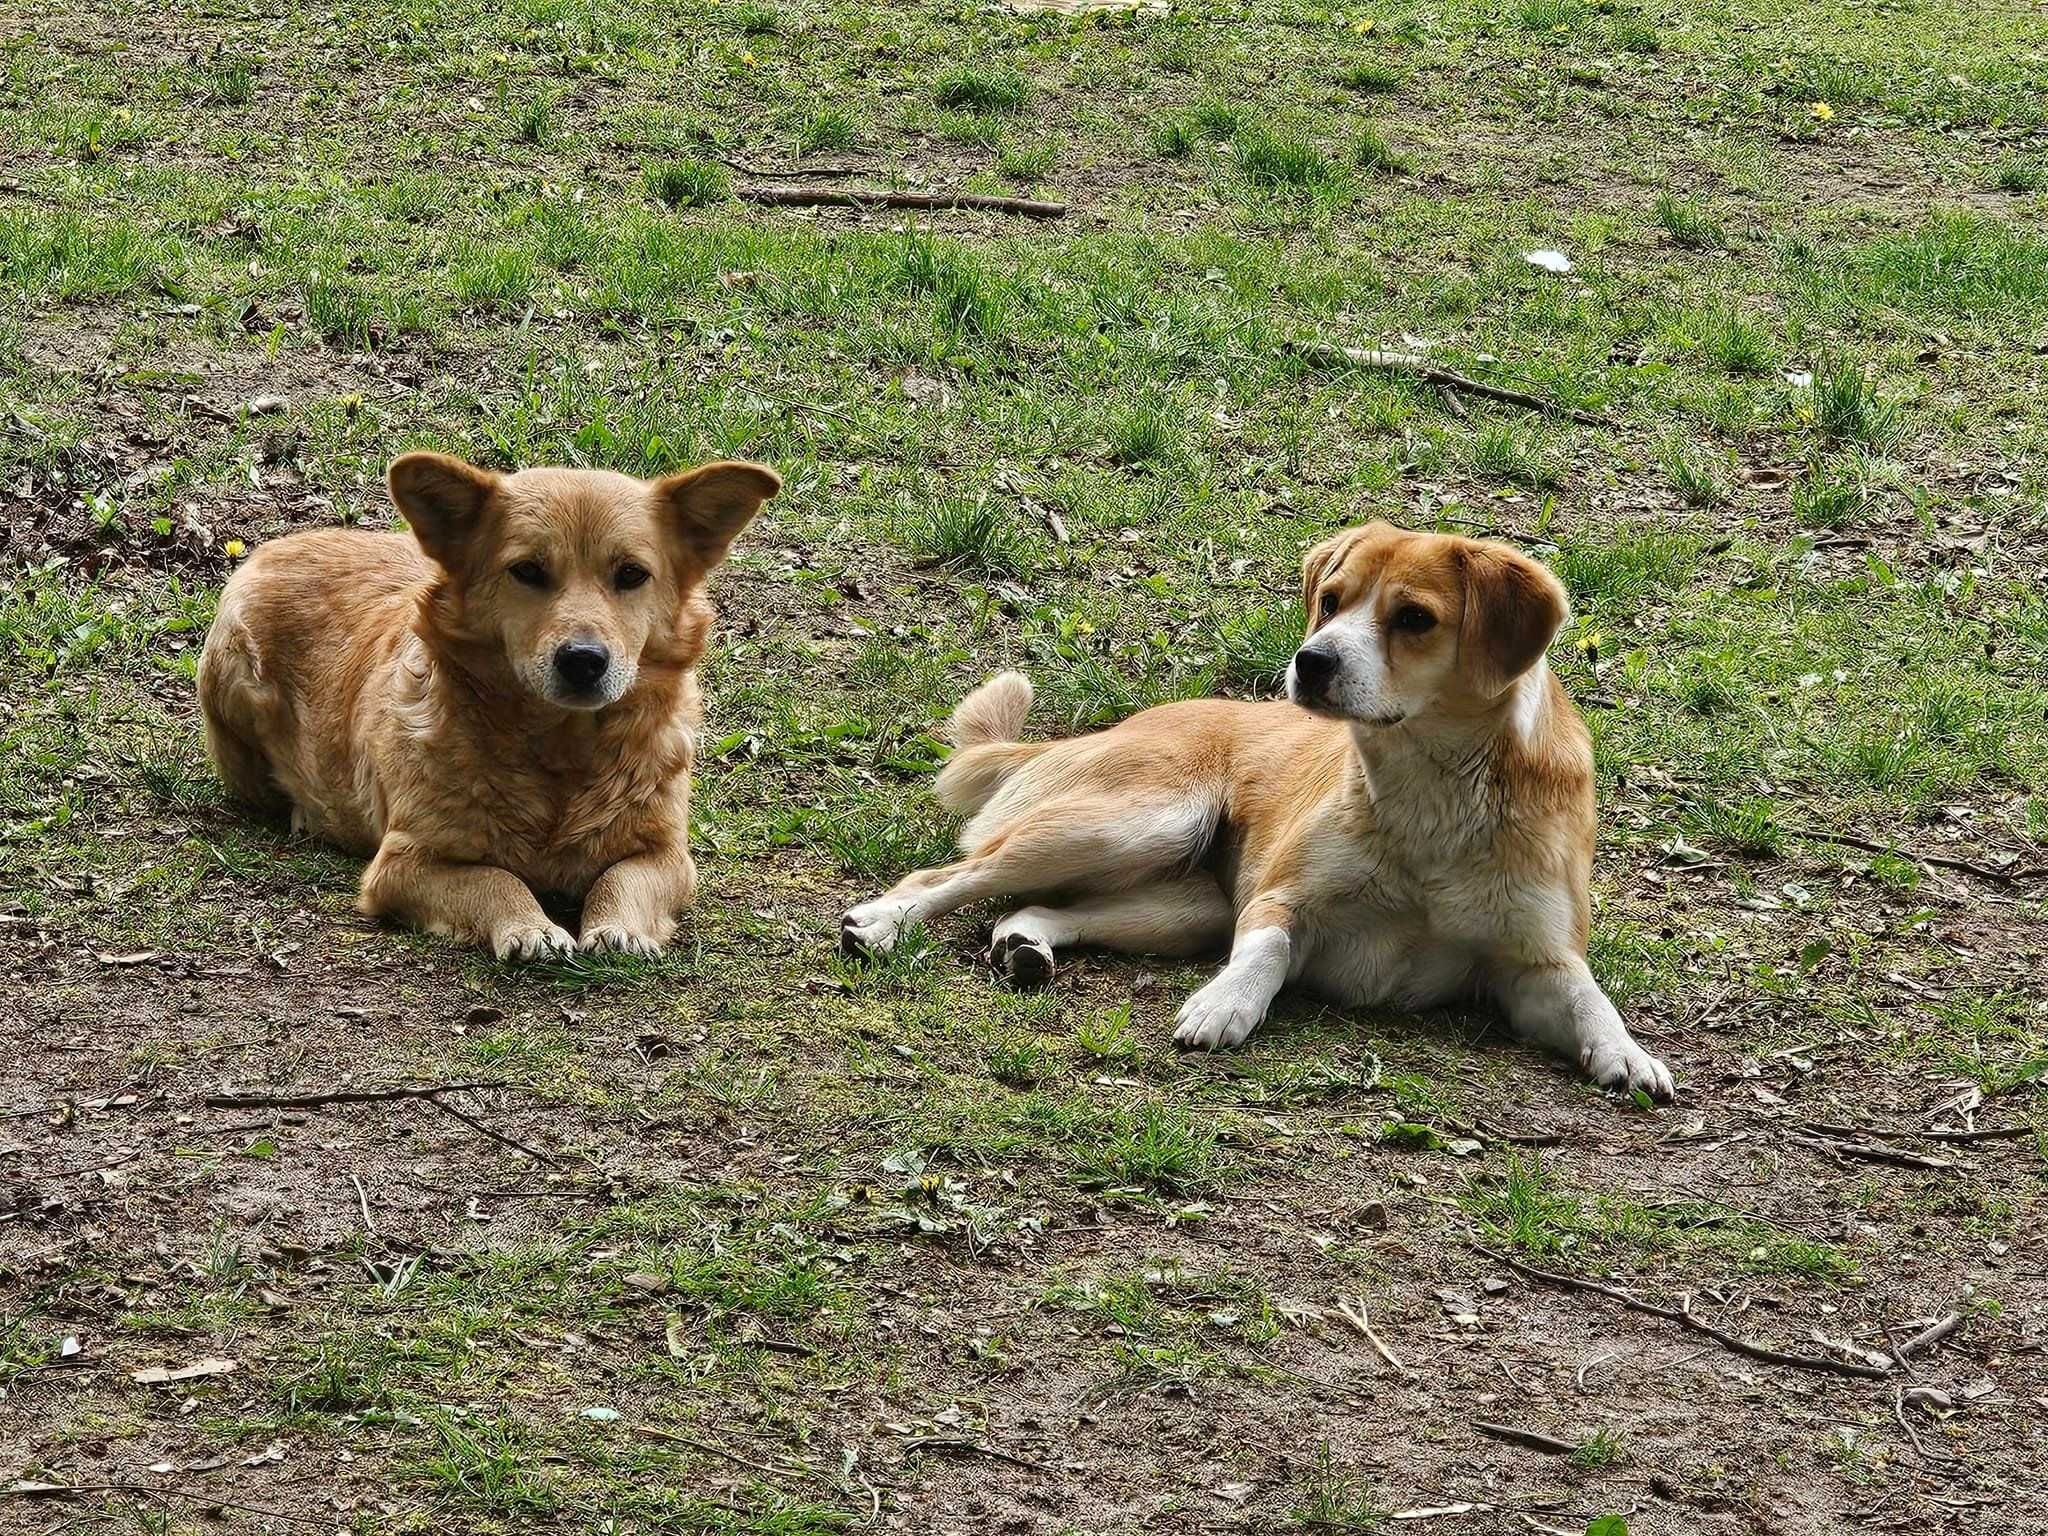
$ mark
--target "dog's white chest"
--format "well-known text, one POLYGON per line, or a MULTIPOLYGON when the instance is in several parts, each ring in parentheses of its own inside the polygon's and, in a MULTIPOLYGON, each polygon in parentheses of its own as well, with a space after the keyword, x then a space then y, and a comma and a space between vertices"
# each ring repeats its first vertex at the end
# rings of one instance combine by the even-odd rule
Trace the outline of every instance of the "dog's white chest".
POLYGON ((1378 834, 1334 857, 1320 870, 1327 892, 1301 912, 1304 942, 1299 980, 1310 989, 1344 1005, 1432 1006, 1469 994, 1505 917, 1500 880, 1481 846, 1458 847, 1448 834, 1432 849, 1413 847, 1412 840, 1378 834))

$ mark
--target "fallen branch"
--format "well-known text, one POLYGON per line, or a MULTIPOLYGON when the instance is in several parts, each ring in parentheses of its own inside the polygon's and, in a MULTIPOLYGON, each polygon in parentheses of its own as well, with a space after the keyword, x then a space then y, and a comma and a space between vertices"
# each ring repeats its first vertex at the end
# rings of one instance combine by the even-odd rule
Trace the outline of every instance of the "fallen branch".
POLYGON ((209 1108, 271 1107, 290 1108, 309 1108, 333 1105, 425 1098, 431 1099, 438 1094, 508 1086, 504 1080, 481 1081, 392 1087, 381 1089, 351 1089, 291 1095, 221 1093, 207 1096, 203 1102, 209 1108))
POLYGON ((1284 350, 1303 359, 1326 364, 1343 362, 1361 368, 1407 373, 1440 386, 1538 411, 1562 415, 1583 424, 1605 427, 1611 424, 1605 417, 1522 391, 1481 381, 1429 362, 1419 354, 1347 347, 1311 342, 1284 342, 1284 350))
POLYGON ((1671 1321, 1704 1334, 1736 1353, 1767 1363, 1867 1379, 1884 1379, 1893 1373, 1889 1369, 1850 1362, 1778 1351, 1728 1333, 1694 1314, 1689 1308, 1670 1308, 1647 1302, 1621 1289, 1596 1282, 1536 1268, 1506 1255, 1475 1244, 1477 1251, 1527 1278, 1560 1288, 1604 1296, 1638 1312, 1671 1321))
POLYGON ((2001 871, 1969 860, 1912 851, 1874 840, 1802 827, 1786 827, 1785 831, 1796 837, 1902 858, 1925 865, 1960 871, 1991 882, 2009 885, 2048 875, 2048 867, 2001 871))
POLYGON ((1575 1443, 1515 1426, 1495 1422, 1474 1420, 1471 1427, 1479 1433, 1493 1439, 1554 1455, 1570 1455, 1578 1452, 1579 1446, 1575 1443))
POLYGON ((743 201, 770 206, 831 206, 861 208, 899 208, 931 211, 971 209, 1005 213, 1028 218, 1051 219, 1062 217, 1070 210, 1067 204, 1027 199, 957 192, 927 193, 874 190, 848 190, 814 187, 768 187, 742 186, 734 194, 743 201))
POLYGON ((1376 1333, 1372 1326, 1361 1296, 1355 1303, 1348 1303, 1340 1298, 1336 1304, 1336 1311, 1361 1334, 1385 1363, 1399 1374, 1405 1376, 1411 1373, 1376 1333))

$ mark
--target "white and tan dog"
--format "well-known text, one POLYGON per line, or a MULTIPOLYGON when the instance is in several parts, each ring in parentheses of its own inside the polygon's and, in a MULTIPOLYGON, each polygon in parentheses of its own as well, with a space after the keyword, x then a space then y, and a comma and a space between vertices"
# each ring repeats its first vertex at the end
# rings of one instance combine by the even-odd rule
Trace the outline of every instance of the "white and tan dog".
POLYGON ((986 898, 1040 898, 996 923, 991 957, 1017 981, 1049 979, 1057 948, 1080 944, 1187 957, 1231 943, 1228 964, 1179 1010, 1178 1042, 1211 1050, 1245 1041, 1284 986, 1297 982, 1340 1004, 1427 1007, 1479 996, 1497 1000, 1519 1033, 1575 1061, 1600 1085, 1670 1099, 1672 1073, 1636 1043, 1587 967, 1588 885, 1596 822, 1591 745, 1582 721, 1543 658, 1568 611, 1565 591, 1546 568, 1502 544, 1406 531, 1378 522, 1338 534, 1307 553, 1303 587, 1311 631, 1288 668, 1288 702, 1193 701, 1156 707, 1098 734, 1045 744, 1015 741, 1033 695, 1024 676, 1004 672, 961 701, 950 724, 959 749, 935 783, 942 804, 974 813, 961 833, 962 862, 916 873, 844 916, 841 941, 850 952, 887 952, 907 927, 986 898))

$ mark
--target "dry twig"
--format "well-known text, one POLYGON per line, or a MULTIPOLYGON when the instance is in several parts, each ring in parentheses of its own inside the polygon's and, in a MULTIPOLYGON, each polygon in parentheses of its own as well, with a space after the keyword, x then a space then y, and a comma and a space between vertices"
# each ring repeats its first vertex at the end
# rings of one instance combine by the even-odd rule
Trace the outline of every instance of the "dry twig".
POLYGON ((1396 1372, 1405 1376, 1411 1373, 1378 1335, 1372 1326, 1361 1296, 1356 1302, 1346 1302, 1340 1297, 1336 1304, 1336 1311, 1362 1335, 1384 1362, 1396 1372))
POLYGON ((1958 1330, 1965 1320, 1962 1312, 1950 1312, 1922 1331, 1898 1346, 1895 1353, 1903 1360, 1942 1341, 1958 1330))
POLYGON ((1057 1469, 1045 1463, 1015 1454, 983 1442, 963 1437, 915 1437, 902 1443, 905 1450, 949 1450, 984 1456, 1042 1472, 1056 1473, 1057 1469))
POLYGON ((736 188, 735 195, 743 201, 770 206, 833 206, 859 208, 899 208, 932 211, 971 209, 1006 213, 1028 218, 1051 219, 1062 217, 1069 211, 1068 204, 1018 198, 956 192, 928 193, 807 187, 745 187, 736 188))
POLYGON ((1434 364, 1418 354, 1337 346, 1318 342, 1286 342, 1283 349, 1304 359, 1325 364, 1343 362, 1361 368, 1406 373, 1440 386, 1542 412, 1562 415, 1574 421, 1593 426, 1610 426, 1607 419, 1594 413, 1546 399, 1531 393, 1478 380, 1434 364))
POLYGON ((1880 854, 1888 854, 1925 865, 1960 871, 1991 882, 2009 885, 2048 875, 2048 867, 2001 871, 1967 860, 1913 851, 1865 838, 1802 827, 1786 827, 1786 831, 1794 836, 1880 854))
POLYGON ((1845 1157, 1895 1166, 1936 1171, 1952 1171, 1958 1166, 1953 1160, 1881 1145, 1876 1143, 1794 1135, 1791 1139, 1799 1144, 1845 1157))
POLYGON ((1554 1455, 1571 1455, 1579 1449, 1578 1444, 1537 1432, 1502 1423, 1476 1420, 1471 1422, 1474 1430, 1487 1437, 1554 1455))
POLYGON ((1616 1287, 1540 1269, 1476 1244, 1476 1250, 1526 1277, 1556 1287, 1604 1296, 1635 1311, 1669 1320, 1702 1333, 1736 1353, 1771 1364, 1868 1379, 1883 1379, 1892 1374, 1890 1369, 1776 1350, 1727 1333, 1689 1310, 1652 1304, 1616 1287))
POLYGON ((508 1086, 504 1080, 481 1080, 470 1082, 401 1086, 378 1089, 346 1089, 293 1095, 221 1093, 207 1096, 203 1102, 209 1108, 265 1107, 308 1108, 332 1105, 434 1097, 442 1093, 508 1086))

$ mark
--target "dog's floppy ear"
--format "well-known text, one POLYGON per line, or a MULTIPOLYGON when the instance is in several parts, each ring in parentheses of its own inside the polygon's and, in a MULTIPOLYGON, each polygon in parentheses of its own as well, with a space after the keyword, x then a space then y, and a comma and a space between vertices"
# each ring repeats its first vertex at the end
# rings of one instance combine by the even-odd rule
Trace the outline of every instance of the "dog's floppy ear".
POLYGON ((717 461, 655 482, 654 493, 658 504, 665 508, 671 532, 707 572, 721 562, 735 537, 782 485, 779 475, 764 465, 741 461, 717 461))
POLYGON ((1393 531, 1390 525, 1380 519, 1367 524, 1343 530, 1311 547, 1303 557, 1302 574, 1303 578, 1302 601, 1309 629, 1313 631, 1319 622, 1313 608, 1316 591, 1343 562, 1355 545, 1369 538, 1393 531))
POLYGON ((1459 660, 1474 690, 1487 698, 1499 695, 1539 660, 1570 613, 1568 599, 1562 584, 1547 568, 1514 550, 1495 544, 1472 542, 1459 548, 1464 571, 1463 612, 1459 637, 1459 660))
POLYGON ((453 457, 433 452, 414 452, 394 460, 386 475, 391 498, 405 519, 425 553, 443 567, 452 570, 462 562, 463 552, 483 525, 498 476, 453 457))

